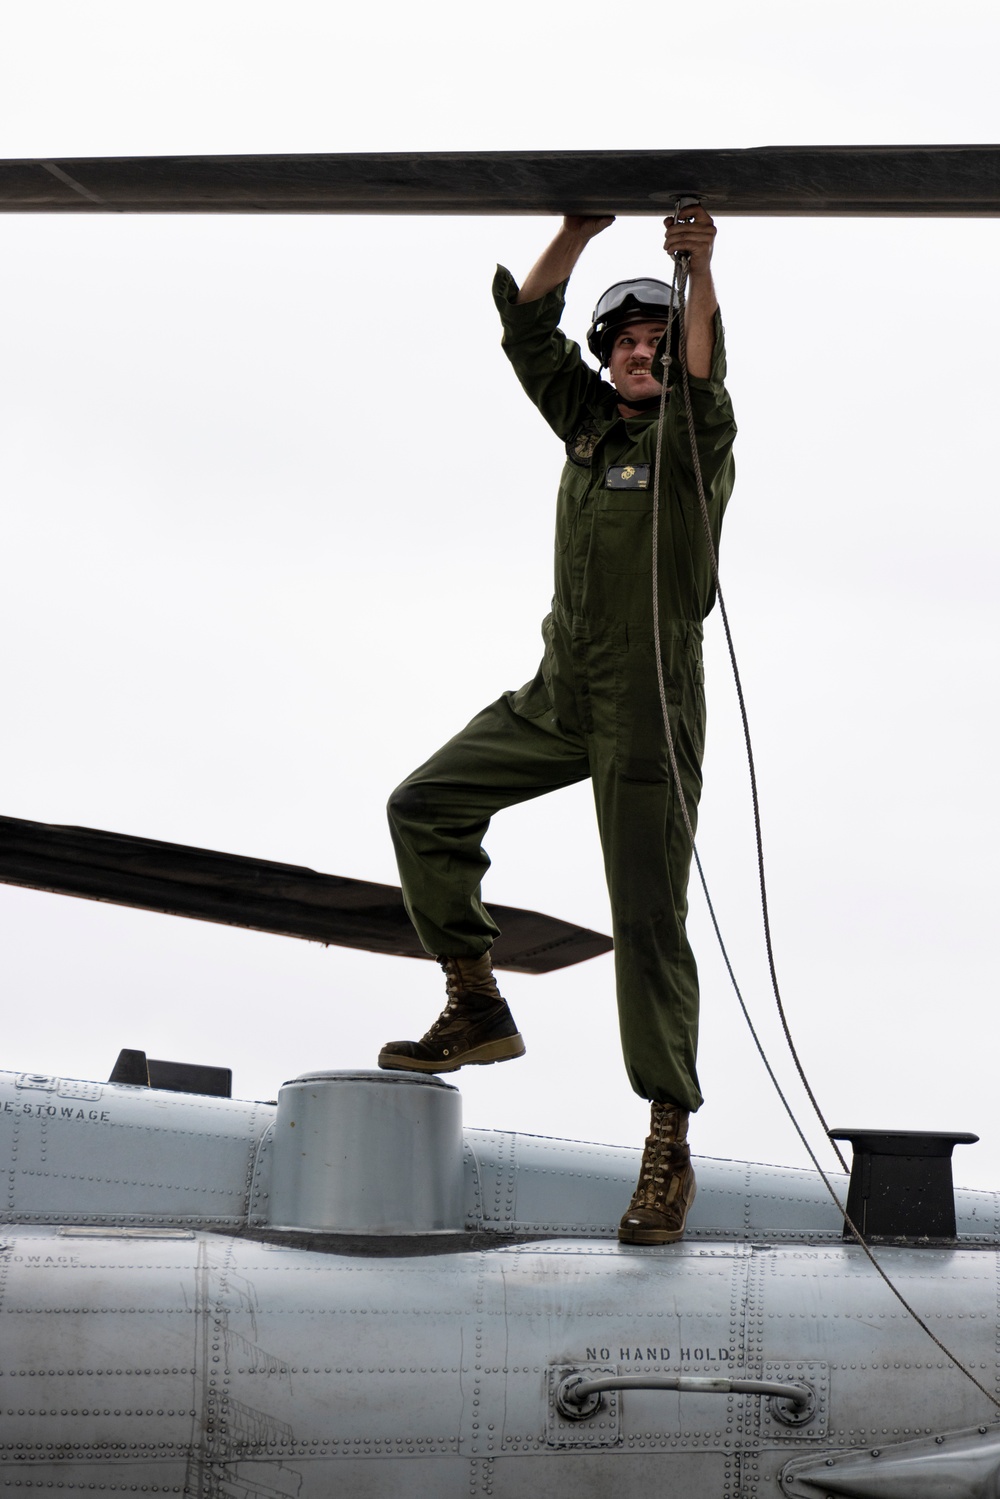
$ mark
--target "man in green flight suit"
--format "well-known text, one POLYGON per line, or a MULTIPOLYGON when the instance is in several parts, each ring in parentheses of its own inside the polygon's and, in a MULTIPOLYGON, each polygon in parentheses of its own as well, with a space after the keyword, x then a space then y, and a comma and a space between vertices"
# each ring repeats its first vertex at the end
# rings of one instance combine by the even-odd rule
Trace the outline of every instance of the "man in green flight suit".
MULTIPOLYGON (((380 1067, 442 1072, 521 1056, 525 1046, 493 977, 489 951, 499 930, 480 900, 480 881, 490 863, 481 846, 492 815, 502 808, 591 777, 612 910, 619 1020, 626 1069, 634 1091, 651 1101, 651 1124, 636 1192, 618 1230, 625 1243, 665 1243, 680 1238, 695 1187, 687 1142, 688 1114, 702 1104, 696 1071, 699 983, 685 928, 691 847, 669 761, 655 661, 651 584, 653 502, 659 492, 659 634, 667 709, 687 811, 693 827, 700 793, 705 722, 701 623, 713 605, 715 590, 683 401, 679 389, 666 406, 658 488, 654 468, 671 287, 660 281, 621 282, 601 297, 587 341, 612 383, 603 380, 559 329, 566 283, 588 241, 614 221, 609 217, 568 217, 521 287, 500 267, 492 288, 503 326, 503 346, 525 391, 566 446, 567 459, 558 496, 553 610, 543 623, 544 655, 537 676, 518 691, 505 693, 395 790, 388 808, 406 906, 423 945, 445 968, 447 1007, 420 1041, 389 1042, 379 1055, 380 1067)), ((724 339, 710 267, 716 228, 706 210, 695 204, 667 223, 666 250, 688 256, 685 347, 698 455, 715 551, 732 485, 735 426, 725 381, 724 339)))

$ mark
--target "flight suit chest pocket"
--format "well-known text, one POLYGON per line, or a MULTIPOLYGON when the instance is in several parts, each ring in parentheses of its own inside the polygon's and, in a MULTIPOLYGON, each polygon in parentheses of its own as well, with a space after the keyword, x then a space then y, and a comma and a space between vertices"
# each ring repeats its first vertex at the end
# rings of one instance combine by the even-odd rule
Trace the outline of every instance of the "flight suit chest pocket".
POLYGON ((654 496, 650 488, 650 464, 608 467, 603 486, 597 491, 594 534, 594 560, 601 571, 608 574, 636 576, 650 571, 652 558, 651 542, 654 496))
POLYGON ((654 497, 652 491, 652 464, 637 462, 607 466, 596 504, 601 512, 618 511, 651 514, 654 497))

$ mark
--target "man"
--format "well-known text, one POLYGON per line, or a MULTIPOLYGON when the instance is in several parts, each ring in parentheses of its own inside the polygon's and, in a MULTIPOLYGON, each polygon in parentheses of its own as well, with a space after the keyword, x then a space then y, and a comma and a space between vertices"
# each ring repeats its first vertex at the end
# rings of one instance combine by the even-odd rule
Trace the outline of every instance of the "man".
MULTIPOLYGON (((687 1142, 688 1114, 701 1104, 696 1069, 698 975, 685 931, 691 846, 668 757, 654 649, 651 581, 655 454, 671 287, 656 281, 621 282, 601 297, 587 341, 612 382, 604 382, 558 328, 566 283, 588 241, 614 221, 609 217, 568 217, 519 290, 508 271, 498 267, 493 290, 503 326, 503 346, 525 391, 566 446, 567 459, 558 496, 554 607, 542 626, 545 654, 535 679, 489 706, 392 794, 388 811, 407 908, 425 949, 438 956, 446 975, 447 1007, 420 1041, 388 1043, 379 1056, 379 1066, 439 1072, 520 1057, 525 1045, 493 978, 489 952, 498 930, 480 900, 480 882, 489 862, 481 846, 492 815, 500 809, 591 776, 612 909, 620 1030, 627 1073, 634 1090, 651 1101, 651 1126, 636 1192, 618 1230, 623 1242, 662 1243, 680 1239, 695 1186, 687 1142)), ((675 387, 666 410, 659 481, 659 633, 668 716, 688 815, 695 825, 704 741, 702 626, 715 592, 682 395, 675 387)), ((731 448, 736 429, 724 383, 725 350, 710 266, 716 229, 707 211, 696 205, 667 227, 666 250, 689 256, 685 349, 700 464, 715 550, 733 479, 731 448)))

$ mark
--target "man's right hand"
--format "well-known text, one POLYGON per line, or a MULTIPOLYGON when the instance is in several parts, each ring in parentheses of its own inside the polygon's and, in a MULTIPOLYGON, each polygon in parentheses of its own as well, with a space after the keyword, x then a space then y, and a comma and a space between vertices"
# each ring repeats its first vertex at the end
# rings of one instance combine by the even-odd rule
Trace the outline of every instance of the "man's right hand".
POLYGON ((601 216, 591 215, 568 215, 563 217, 563 229, 569 233, 589 240, 610 226, 616 220, 614 215, 601 216))

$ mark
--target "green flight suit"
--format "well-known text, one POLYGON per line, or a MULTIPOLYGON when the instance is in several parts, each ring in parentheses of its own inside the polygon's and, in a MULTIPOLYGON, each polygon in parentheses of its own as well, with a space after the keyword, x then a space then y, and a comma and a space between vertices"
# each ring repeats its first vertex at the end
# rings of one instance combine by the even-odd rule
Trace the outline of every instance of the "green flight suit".
MULTIPOLYGON (((389 816, 407 908, 425 950, 439 956, 477 956, 489 948, 499 931, 480 900, 480 884, 490 862, 481 844, 496 810, 591 777, 612 910, 619 1020, 625 1065, 632 1086, 642 1097, 695 1110, 702 1101, 696 1074, 698 975, 685 930, 691 849, 669 767, 654 657, 651 592, 651 532, 657 411, 623 420, 613 388, 584 361, 579 348, 559 331, 565 285, 533 303, 516 306, 517 287, 508 271, 498 267, 493 290, 503 325, 503 346, 523 387, 568 450, 558 497, 553 610, 543 623, 544 655, 537 675, 517 692, 506 692, 398 787, 389 802, 389 816)), ((660 632, 668 709, 687 806, 694 824, 700 792, 705 726, 701 623, 714 602, 714 584, 695 483, 683 399, 678 388, 667 405, 659 525, 660 632)), ((715 549, 732 487, 735 425, 726 389, 723 328, 718 315, 711 378, 689 380, 715 549)))

